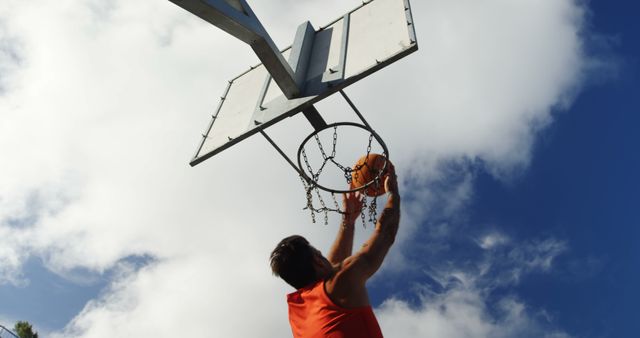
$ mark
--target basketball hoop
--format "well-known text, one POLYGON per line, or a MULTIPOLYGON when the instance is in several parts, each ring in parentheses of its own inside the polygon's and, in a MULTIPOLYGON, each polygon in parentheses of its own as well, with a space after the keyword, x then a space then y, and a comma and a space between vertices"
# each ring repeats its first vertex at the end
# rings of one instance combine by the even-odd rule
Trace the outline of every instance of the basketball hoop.
POLYGON ((377 196, 371 196, 367 199, 366 189, 380 190, 384 183, 382 179, 389 164, 389 152, 387 146, 379 135, 367 125, 363 125, 351 122, 340 122, 327 125, 323 128, 316 130, 306 137, 299 147, 297 157, 299 173, 306 193, 307 203, 305 208, 311 212, 312 222, 316 222, 316 214, 320 213, 324 214, 324 223, 327 224, 329 212, 344 214, 334 194, 342 194, 362 191, 363 207, 361 213, 361 217, 364 227, 368 215, 369 222, 375 222, 377 218, 377 196), (374 140, 382 151, 381 157, 384 161, 382 167, 376 170, 375 174, 365 180, 358 179, 359 172, 366 166, 367 162, 353 164, 357 157, 340 157, 338 143, 339 129, 354 129, 367 134, 366 154, 362 158, 367 158, 374 155, 371 153, 374 140), (341 172, 344 180, 333 181, 327 180, 335 185, 334 187, 324 183, 322 174, 328 172, 328 168, 334 169, 333 174, 341 172), (321 159, 319 164, 314 170, 306 150, 309 145, 316 146, 317 154, 321 159), (331 144, 327 147, 322 141, 320 135, 327 132, 331 134, 331 144), (329 207, 325 201, 327 192, 329 194, 334 206, 329 207), (358 181, 358 185, 354 185, 354 180, 358 181), (321 191, 325 192, 324 197, 321 191), (346 184, 347 188, 342 188, 346 184))
MULTIPOLYGON (((298 150, 297 160, 302 178, 308 183, 330 193, 348 193, 360 191, 366 189, 375 184, 380 182, 385 170, 388 166, 388 160, 384 161, 383 168, 377 172, 373 178, 357 186, 352 185, 353 176, 357 174, 363 165, 359 165, 353 166, 349 163, 340 163, 337 159, 337 154, 338 128, 351 127, 364 130, 369 133, 369 137, 365 157, 371 153, 373 139, 375 140, 383 150, 382 154, 386 160, 389 158, 389 152, 387 146, 379 135, 374 131, 366 126, 360 124, 349 122, 341 122, 331 124, 310 134, 301 144, 298 150), (350 188, 347 189, 327 186, 320 183, 321 175, 324 169, 327 165, 336 167, 343 172, 346 182, 350 188), (314 171, 309 161, 305 146, 312 140, 315 142, 322 157, 322 163, 318 169, 314 171), (323 131, 333 130, 332 144, 330 153, 326 152, 319 136, 323 131)), ((356 159, 349 159, 353 162, 356 159)))

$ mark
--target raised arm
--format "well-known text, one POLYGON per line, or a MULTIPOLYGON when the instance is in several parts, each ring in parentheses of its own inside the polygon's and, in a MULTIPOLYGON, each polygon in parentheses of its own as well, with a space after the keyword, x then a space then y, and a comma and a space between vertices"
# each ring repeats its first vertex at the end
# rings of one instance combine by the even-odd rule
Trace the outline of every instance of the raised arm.
POLYGON ((362 208, 362 200, 359 193, 348 193, 343 195, 343 210, 344 212, 342 221, 337 233, 336 238, 328 254, 327 258, 332 264, 337 265, 352 254, 353 241, 354 237, 354 225, 362 208))
POLYGON ((397 185, 397 179, 393 166, 390 166, 389 174, 385 181, 388 199, 384 209, 377 222, 375 230, 371 236, 357 253, 345 261, 342 269, 345 276, 353 282, 359 282, 363 283, 379 269, 395 239, 399 227, 400 211, 400 198, 397 185))

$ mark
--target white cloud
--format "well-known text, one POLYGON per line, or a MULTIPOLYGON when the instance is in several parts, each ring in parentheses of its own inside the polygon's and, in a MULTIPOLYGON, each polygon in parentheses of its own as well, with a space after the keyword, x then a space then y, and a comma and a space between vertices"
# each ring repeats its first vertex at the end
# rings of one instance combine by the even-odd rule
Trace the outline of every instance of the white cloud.
POLYGON ((509 238, 501 233, 495 232, 484 236, 477 241, 479 246, 484 249, 488 250, 501 245, 505 244, 509 242, 509 238))
POLYGON ((8 243, 0 246, 0 286, 4 284, 10 284, 18 286, 23 286, 29 282, 23 275, 21 268, 29 254, 29 250, 21 245, 25 236, 21 233, 5 227, 0 227, 0 237, 7 241, 11 240, 14 243, 8 243))
MULTIPOLYGON (((504 242, 504 255, 488 254, 473 261, 470 267, 467 259, 439 265, 432 262, 427 274, 434 284, 426 284, 414 286, 415 291, 410 297, 418 299, 417 303, 395 297, 387 299, 376 311, 381 325, 389 337, 569 337, 570 335, 557 327, 553 321, 544 310, 529 308, 525 302, 510 294, 504 295, 504 290, 518 283, 526 274, 551 272, 553 260, 560 254, 567 245, 553 238, 531 243, 504 242)), ((502 234, 495 233, 493 238, 505 238, 502 234)))
POLYGON ((413 308, 403 301, 395 299, 389 299, 378 309, 377 313, 381 326, 385 328, 388 337, 534 337, 570 337, 570 335, 552 327, 533 313, 520 301, 510 298, 503 299, 498 306, 499 313, 496 317, 489 311, 488 306, 480 291, 472 288, 459 287, 437 296, 422 300, 421 307, 413 308))
MULTIPOLYGON (((65 332, 72 336, 95 337, 145 335, 167 336, 221 332, 220 336, 282 336, 288 333, 284 304, 285 286, 268 274, 267 255, 279 239, 294 232, 307 236, 320 248, 328 246, 335 228, 309 224, 300 183, 287 166, 263 140, 255 137, 198 167, 190 169, 187 164, 225 81, 256 61, 249 48, 168 2, 67 0, 57 1, 4 1, 0 6, 0 70, 5 91, 0 91, 0 229, 0 283, 18 283, 21 266, 31 254, 44 258, 48 268, 61 274, 79 267, 102 272, 120 265, 123 258, 138 254, 151 254, 160 261, 139 271, 127 270, 103 296, 87 305, 65 332), (246 316, 257 319, 255 326, 242 325, 246 316), (20 51, 20 63, 6 51, 20 51)), ((413 1, 421 51, 347 90, 388 144, 400 176, 410 180, 415 199, 405 205, 400 247, 434 209, 424 207, 426 202, 447 200, 440 205, 451 217, 472 195, 473 174, 465 171, 452 190, 431 188, 433 183, 448 180, 447 161, 479 161, 500 178, 527 164, 535 133, 551 121, 551 108, 566 105, 580 83, 585 59, 581 46, 583 8, 574 1, 455 1, 413 1)), ((254 3, 279 45, 288 44, 298 23, 310 17, 317 27, 359 4, 359 0, 302 2, 280 1, 254 3)), ((292 119, 280 134, 297 145, 288 131, 302 128, 301 121, 292 119)), ((390 300, 384 308, 390 313, 409 311, 390 300)), ((552 263, 544 258, 528 262, 537 269, 552 263)), ((323 109, 339 108, 338 103, 326 102, 323 109)), ((368 235, 369 229, 360 232, 357 241, 368 235)), ((468 300, 461 295, 460 312, 468 300)), ((484 323, 489 333, 495 324, 484 323)))
POLYGON ((269 270, 261 264, 234 259, 228 259, 219 255, 192 256, 170 260, 149 266, 136 273, 126 273, 116 280, 103 298, 90 302, 84 310, 59 337, 87 336, 92 337, 125 336, 213 336, 228 337, 263 336, 276 337, 285 336, 289 329, 283 323, 286 318, 286 307, 284 303, 284 290, 280 282, 274 279, 258 284, 254 280, 264 280, 269 270), (242 318, 252 318, 253 325, 240 325, 242 318), (215 273, 203 271, 206 266, 214 267, 215 273), (223 270, 234 277, 225 279, 223 270))
POLYGON ((481 269, 494 287, 503 286, 507 286, 519 283, 523 276, 534 271, 545 272, 549 272, 555 259, 568 250, 568 246, 566 242, 552 238, 548 238, 543 240, 530 240, 514 244, 490 248, 485 254, 483 263, 481 269))

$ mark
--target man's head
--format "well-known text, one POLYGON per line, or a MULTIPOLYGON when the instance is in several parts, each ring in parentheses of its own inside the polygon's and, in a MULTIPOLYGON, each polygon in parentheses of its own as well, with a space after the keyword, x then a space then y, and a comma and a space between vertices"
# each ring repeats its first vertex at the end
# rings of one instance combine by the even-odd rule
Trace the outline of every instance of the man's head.
POLYGON ((328 277, 332 270, 331 263, 303 237, 298 235, 294 235, 283 239, 276 247, 271 254, 270 259, 270 264, 274 275, 279 276, 294 288, 299 289, 321 279, 328 277))

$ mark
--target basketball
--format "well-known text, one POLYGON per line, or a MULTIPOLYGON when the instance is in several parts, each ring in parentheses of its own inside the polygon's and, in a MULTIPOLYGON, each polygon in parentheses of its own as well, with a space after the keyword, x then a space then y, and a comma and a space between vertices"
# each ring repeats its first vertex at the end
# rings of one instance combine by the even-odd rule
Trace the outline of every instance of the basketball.
MULTIPOLYGON (((371 153, 360 158, 352 168, 351 177, 352 178, 351 187, 355 189, 359 188, 374 180, 380 174, 381 170, 385 169, 390 166, 390 163, 386 157, 379 154, 371 153), (385 167, 386 162, 387 164, 386 168, 385 167)), ((369 197, 379 196, 385 193, 384 181, 386 176, 386 171, 377 182, 373 182, 370 186, 365 189, 364 193, 369 197)))

